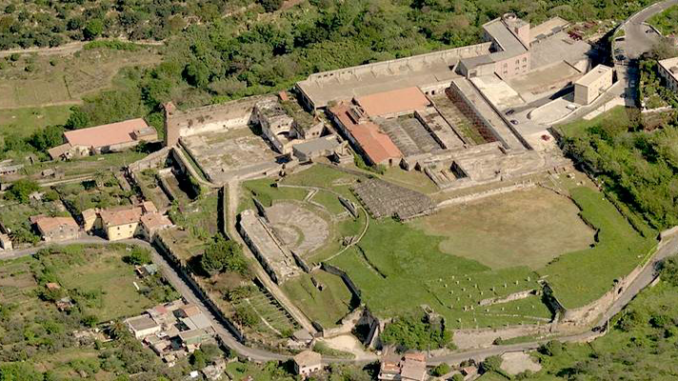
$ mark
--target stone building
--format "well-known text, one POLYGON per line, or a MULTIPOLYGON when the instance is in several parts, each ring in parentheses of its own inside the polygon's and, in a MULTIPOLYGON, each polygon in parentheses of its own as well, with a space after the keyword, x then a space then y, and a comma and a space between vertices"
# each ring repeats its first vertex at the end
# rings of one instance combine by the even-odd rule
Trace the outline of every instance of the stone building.
POLYGON ((306 350, 298 354, 293 358, 295 373, 302 376, 302 377, 307 378, 312 374, 318 372, 322 369, 322 356, 318 353, 308 350, 306 350))
POLYGON ((78 238, 80 231, 80 227, 72 217, 55 217, 37 216, 31 218, 31 222, 35 225, 41 236, 45 242, 55 242, 69 240, 78 238))
POLYGON ((602 94, 607 89, 613 84, 614 70, 613 68, 603 65, 598 65, 593 69, 574 83, 574 102, 583 105, 589 105, 602 94))
POLYGON ((666 59, 658 62, 658 69, 660 75, 664 81, 666 87, 675 92, 678 92, 678 56, 673 58, 666 59))

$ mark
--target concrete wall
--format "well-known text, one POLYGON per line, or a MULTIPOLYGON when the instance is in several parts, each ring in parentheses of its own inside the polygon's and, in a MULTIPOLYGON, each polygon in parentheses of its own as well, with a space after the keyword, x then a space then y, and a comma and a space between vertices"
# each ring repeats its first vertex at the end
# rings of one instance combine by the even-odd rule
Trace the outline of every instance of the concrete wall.
POLYGON ((530 71, 530 52, 526 52, 520 55, 503 60, 495 62, 495 73, 503 79, 506 79, 526 74, 530 71))
POLYGON ((678 92, 678 82, 663 66, 659 65, 657 65, 660 76, 664 81, 666 87, 675 92, 678 92))
POLYGON ((593 102, 603 91, 613 85, 614 70, 607 70, 599 76, 591 81, 584 84, 575 81, 574 102, 583 105, 587 105, 593 102))
MULTIPOLYGON (((455 65, 459 59, 474 57, 489 54, 492 45, 491 41, 479 44, 409 57, 353 67, 334 70, 312 74, 304 81, 317 82, 340 81, 338 82, 353 80, 358 76, 367 75, 377 76, 381 75, 385 77, 386 82, 391 73, 401 71, 403 66, 407 65, 414 71, 420 70, 431 61, 443 60, 455 65)), ((302 87, 297 84, 296 89, 300 93, 302 103, 309 109, 315 109, 325 107, 325 104, 315 104, 312 98, 304 92, 302 87)))
POLYGON ((250 122, 254 105, 259 101, 266 98, 274 98, 271 96, 255 96, 220 104, 191 109, 185 111, 177 110, 174 105, 165 105, 165 139, 166 145, 170 146, 175 145, 180 137, 189 136, 210 132, 222 132, 235 128, 247 126, 250 122))
POLYGON ((381 62, 353 67, 311 74, 307 80, 316 81, 328 81, 334 79, 351 78, 349 77, 373 73, 376 74, 387 74, 392 70, 398 69, 404 65, 409 65, 416 69, 418 66, 422 66, 431 61, 441 59, 452 61, 464 58, 474 57, 489 54, 492 43, 485 43, 441 51, 381 62))

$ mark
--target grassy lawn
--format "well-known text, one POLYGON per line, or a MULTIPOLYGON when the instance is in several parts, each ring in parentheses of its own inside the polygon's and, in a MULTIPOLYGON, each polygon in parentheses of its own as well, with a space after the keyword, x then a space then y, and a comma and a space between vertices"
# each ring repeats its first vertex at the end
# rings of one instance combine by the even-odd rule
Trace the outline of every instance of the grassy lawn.
POLYGON ((361 211, 359 219, 348 218, 334 222, 332 226, 332 236, 325 246, 307 256, 306 259, 312 263, 318 263, 323 261, 339 252, 344 247, 342 243, 344 237, 359 236, 364 229, 367 221, 367 217, 364 211, 361 211))
POLYGON ((138 292, 134 285, 135 280, 138 284, 138 279, 132 266, 124 263, 121 258, 125 255, 125 249, 97 248, 95 249, 84 249, 88 251, 95 250, 96 254, 87 255, 86 260, 66 266, 57 266, 57 275, 62 286, 72 292, 88 292, 101 293, 101 305, 89 307, 90 312, 96 314, 100 321, 112 320, 136 315, 153 306, 154 302, 138 292))
POLYGON ((56 125, 65 123, 70 114, 70 106, 50 106, 48 107, 32 107, 12 109, 0 109, 0 135, 11 134, 17 136, 25 137, 30 135, 35 131, 50 125, 56 125))
POLYGON ((675 6, 670 7, 664 11, 651 17, 651 18, 647 20, 647 23, 657 28, 664 36, 668 36, 676 34, 678 31, 678 6, 674 5, 675 6))
POLYGON ((541 268, 562 253, 588 248, 594 241, 594 231, 584 223, 578 215, 580 209, 568 199, 544 188, 535 188, 484 199, 465 205, 446 208, 433 215, 415 220, 412 224, 421 229, 428 235, 445 237, 440 246, 441 251, 451 254, 478 261, 494 269, 505 268, 516 266, 525 266, 535 269, 541 268))
POLYGON ((252 199, 255 198, 265 206, 271 206, 273 201, 282 199, 303 200, 309 192, 307 190, 294 188, 275 188, 275 180, 265 179, 246 181, 242 186, 241 198, 238 209, 238 213, 244 210, 254 208, 254 203, 252 199))
POLYGON ((390 167, 381 178, 385 180, 410 189, 426 194, 434 193, 440 190, 438 188, 427 175, 422 172, 416 171, 406 171, 398 167, 390 167))
POLYGON ((622 106, 618 106, 590 120, 586 120, 582 119, 574 122, 563 125, 558 127, 564 134, 571 137, 575 137, 584 133, 588 128, 599 126, 605 122, 616 122, 626 124, 628 124, 628 118, 626 108, 622 106))
POLYGON ((438 250, 442 237, 432 237, 409 225, 388 220, 381 222, 373 222, 365 237, 358 246, 333 259, 332 264, 346 271, 361 291, 363 300, 377 315, 384 317, 396 316, 416 310, 425 304, 448 319, 449 325, 454 328, 474 326, 499 326, 506 323, 534 322, 533 317, 540 317, 541 307, 530 308, 511 316, 498 316, 493 312, 478 308, 477 303, 483 299, 506 295, 519 291, 538 288, 537 275, 526 267, 517 267, 494 271, 478 262, 444 253, 438 250))
POLYGON ((351 294, 341 278, 321 270, 308 274, 304 274, 300 277, 296 278, 285 283, 282 288, 287 294, 304 312, 311 320, 320 322, 326 328, 332 327, 351 310, 350 306, 351 294), (324 285, 324 289, 321 291, 312 284, 311 277, 315 278, 319 282, 324 285))
POLYGON ((565 307, 574 308, 582 306, 598 298, 613 287, 614 280, 627 274, 642 261, 656 244, 654 239, 641 237, 610 202, 606 200, 602 194, 589 188, 579 187, 571 190, 571 195, 582 210, 582 218, 599 230, 597 242, 594 248, 566 253, 537 272, 544 276, 555 292, 556 296, 565 307))
POLYGON ((479 381, 508 381, 509 379, 498 373, 494 372, 489 372, 484 374, 480 377, 475 380, 479 381))

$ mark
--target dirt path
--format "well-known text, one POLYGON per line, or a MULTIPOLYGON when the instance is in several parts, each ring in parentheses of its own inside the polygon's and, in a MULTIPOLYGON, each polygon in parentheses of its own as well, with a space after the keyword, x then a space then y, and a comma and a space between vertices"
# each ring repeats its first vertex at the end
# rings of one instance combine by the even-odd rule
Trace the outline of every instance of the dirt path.
MULTIPOLYGON (((41 47, 19 48, 0 51, 0 58, 6 57, 16 53, 21 54, 36 54, 42 56, 49 56, 60 55, 58 56, 70 55, 82 50, 85 45, 89 42, 75 41, 77 42, 72 42, 56 47, 41 47)), ((122 38, 116 39, 102 39, 96 41, 117 41, 129 43, 133 43, 137 45, 152 46, 162 46, 165 41, 156 41, 146 40, 132 41, 122 38)))

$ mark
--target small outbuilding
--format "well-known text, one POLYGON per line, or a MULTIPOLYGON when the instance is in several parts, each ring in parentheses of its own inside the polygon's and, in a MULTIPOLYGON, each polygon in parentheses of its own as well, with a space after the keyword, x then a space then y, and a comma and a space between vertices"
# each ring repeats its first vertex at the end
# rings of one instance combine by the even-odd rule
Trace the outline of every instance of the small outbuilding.
POLYGON ((306 350, 293 357, 295 373, 301 375, 305 378, 314 373, 322 370, 322 356, 314 351, 306 350))

